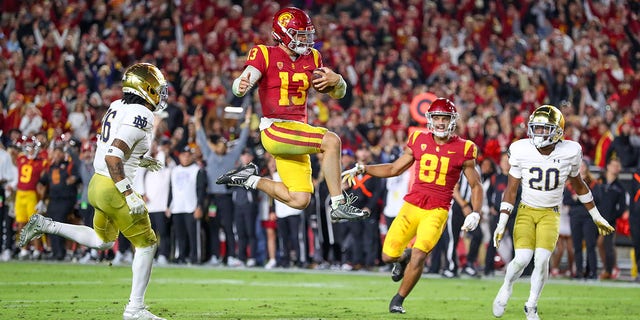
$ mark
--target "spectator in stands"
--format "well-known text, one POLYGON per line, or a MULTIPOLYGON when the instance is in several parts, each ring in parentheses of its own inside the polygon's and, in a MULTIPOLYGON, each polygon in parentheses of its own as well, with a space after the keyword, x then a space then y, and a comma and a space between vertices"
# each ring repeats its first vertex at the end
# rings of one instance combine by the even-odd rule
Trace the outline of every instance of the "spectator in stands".
MULTIPOLYGON (((80 192, 80 201, 79 212, 85 226, 89 227, 93 225, 93 221, 95 210, 93 206, 88 201, 88 188, 91 177, 95 172, 93 165, 93 160, 95 156, 95 152, 96 146, 94 142, 88 140, 83 142, 81 148, 77 165, 82 186, 80 192)), ((98 251, 93 248, 85 248, 85 252, 83 256, 80 260, 81 263, 88 263, 91 259, 95 260, 98 259, 98 251)))
POLYGON ((34 105, 28 105, 20 123, 19 130, 21 130, 25 135, 30 136, 34 135, 42 130, 43 120, 40 114, 40 110, 34 105))
MULTIPOLYGON (((260 202, 260 212, 261 226, 264 230, 265 234, 265 247, 267 260, 264 264, 265 269, 271 269, 277 267, 277 235, 276 231, 277 225, 277 217, 275 213, 274 200, 265 193, 263 192, 259 192, 260 202)), ((266 159, 267 175, 273 177, 273 174, 276 170, 275 161, 270 154, 266 154, 266 159)))
MULTIPOLYGON (((350 193, 358 197, 357 201, 353 203, 358 207, 370 212, 370 216, 364 220, 346 222, 349 224, 359 223, 361 227, 360 233, 356 230, 352 230, 352 235, 354 239, 353 247, 356 260, 354 261, 360 267, 371 271, 380 262, 379 253, 381 249, 379 230, 381 207, 381 200, 385 187, 383 179, 365 174, 354 177, 355 184, 351 188, 350 193)), ((373 158, 370 148, 364 143, 356 152, 356 162, 365 165, 372 165, 376 163, 373 158)))
MULTIPOLYGON (((633 174, 633 180, 631 186, 631 203, 629 213, 629 221, 632 240, 632 245, 635 253, 635 265, 640 266, 640 244, 640 166, 633 174)), ((635 278, 635 282, 640 282, 640 273, 638 273, 635 278)))
POLYGON ((557 277, 561 275, 565 275, 569 277, 574 277, 575 273, 574 256, 574 247, 571 235, 571 229, 569 213, 569 207, 563 204, 559 207, 560 215, 559 233, 556 245, 550 261, 550 273, 552 277, 557 277), (561 260, 566 253, 567 263, 566 268, 561 269, 561 260))
POLYGON ((205 206, 206 182, 207 184, 206 173, 194 161, 194 151, 190 146, 186 146, 179 152, 179 165, 175 166, 171 171, 170 177, 171 181, 171 190, 169 200, 169 208, 171 212, 172 225, 175 237, 174 247, 179 251, 175 260, 177 263, 200 264, 200 253, 198 249, 201 247, 200 240, 200 225, 197 221, 202 219, 205 206))
MULTIPOLYGON (((80 177, 78 164, 73 162, 68 154, 65 153, 63 145, 56 145, 51 156, 51 164, 43 173, 39 180, 42 187, 39 191, 41 195, 42 199, 48 199, 46 211, 48 216, 54 220, 62 223, 69 222, 69 217, 73 212, 77 200, 78 186, 80 182, 80 177)), ((54 235, 50 235, 50 243, 54 260, 64 260, 66 255, 66 239, 60 236, 54 235)))
MULTIPOLYGON (((274 200, 274 206, 276 218, 278 244, 278 266, 285 268, 293 266, 300 267, 304 261, 303 254, 303 250, 304 244, 301 242, 302 238, 302 221, 304 210, 290 207, 278 200, 274 200)), ((279 175, 276 170, 273 174, 274 181, 280 181, 279 175)))
MULTIPOLYGON (((596 244, 598 237, 598 231, 588 212, 579 200, 578 196, 570 185, 565 188, 563 199, 563 205, 568 206, 572 241, 575 260, 575 270, 574 279, 597 279, 597 265, 596 244), (584 260, 583 250, 586 254, 586 265, 584 260)), ((590 189, 594 189, 598 182, 593 176, 590 171, 587 162, 583 160, 580 167, 580 175, 590 189)))
MULTIPOLYGON (((35 136, 25 137, 18 143, 22 149, 16 161, 20 178, 17 185, 15 205, 15 210, 18 235, 33 214, 37 212, 46 212, 46 206, 37 192, 37 185, 43 172, 45 171, 48 165, 48 161, 46 155, 41 152, 41 142, 35 136)), ((43 249, 41 239, 36 239, 34 242, 34 250, 30 253, 27 242, 21 249, 18 257, 21 259, 26 259, 30 256, 34 259, 40 259, 43 249)))
MULTIPOLYGON (((232 197, 234 204, 234 215, 235 229, 237 233, 237 242, 238 252, 237 257, 246 267, 254 267, 256 263, 255 255, 257 250, 256 245, 256 228, 258 192, 254 190, 237 187, 232 188, 232 197)), ((240 157, 240 167, 252 162, 255 158, 251 149, 245 148, 240 157)))
MULTIPOLYGON (((593 190, 594 201, 599 210, 603 213, 603 216, 609 224, 615 225, 617 220, 628 208, 628 195, 624 187, 619 180, 619 175, 622 169, 619 159, 613 158, 609 160, 604 172, 600 178, 600 183, 595 186, 593 190)), ((601 260, 604 266, 604 270, 600 275, 600 279, 616 279, 619 274, 614 244, 615 237, 615 233, 607 235, 601 235, 598 240, 598 248, 601 260)))
POLYGON ((10 214, 9 210, 11 210, 9 198, 13 198, 15 187, 18 181, 18 172, 11 155, 2 142, 0 142, 0 227, 0 251, 1 249, 0 261, 8 261, 13 257, 14 251, 14 244, 13 219, 10 214))
POLYGON ((623 119, 619 126, 619 134, 614 138, 606 152, 606 157, 607 161, 615 157, 620 160, 619 161, 623 170, 636 168, 640 157, 640 148, 636 147, 631 144, 630 137, 633 129, 631 120, 623 119))
MULTIPOLYGON (((508 180, 508 174, 510 167, 509 160, 509 156, 507 152, 503 152, 500 159, 498 172, 494 175, 490 177, 490 185, 486 192, 488 204, 490 212, 489 227, 490 234, 494 233, 499 220, 500 205, 508 180)), ((503 255, 498 256, 497 248, 489 243, 486 253, 484 275, 491 276, 495 274, 495 266, 496 258, 500 256, 501 261, 508 263, 514 255, 507 257, 503 255)), ((513 251, 513 231, 515 219, 517 212, 517 204, 519 203, 521 195, 521 190, 519 190, 516 199, 516 203, 507 223, 507 230, 512 244, 509 251, 513 251)), ((502 241, 506 243, 506 231, 502 241)))
POLYGON ((154 172, 144 169, 139 173, 142 177, 142 182, 140 188, 140 192, 147 206, 152 227, 159 239, 159 247, 156 258, 158 265, 167 265, 171 257, 172 240, 171 242, 171 212, 169 205, 171 178, 171 173, 176 164, 171 155, 171 148, 169 139, 162 137, 159 143, 154 142, 152 146, 152 155, 164 164, 163 168, 154 172))
POLYGON ((223 228, 225 235, 226 243, 227 265, 238 266, 243 263, 236 258, 236 251, 235 234, 233 228, 233 202, 231 192, 227 186, 214 183, 220 176, 236 168, 236 163, 239 159, 242 152, 246 146, 249 135, 249 122, 251 118, 251 108, 247 108, 239 137, 232 148, 227 148, 227 139, 217 134, 213 134, 208 137, 202 124, 203 112, 203 106, 198 106, 195 110, 193 119, 196 132, 196 140, 206 163, 208 201, 209 207, 216 206, 214 211, 209 210, 208 233, 209 244, 212 253, 208 263, 214 265, 220 262, 220 249, 219 228, 223 228))

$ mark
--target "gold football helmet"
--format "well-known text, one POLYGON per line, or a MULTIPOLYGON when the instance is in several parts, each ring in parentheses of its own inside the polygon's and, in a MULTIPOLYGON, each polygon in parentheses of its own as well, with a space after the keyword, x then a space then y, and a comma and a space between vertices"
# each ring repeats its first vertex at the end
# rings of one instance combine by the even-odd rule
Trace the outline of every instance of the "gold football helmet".
POLYGON ((129 67, 125 72, 122 80, 123 92, 134 94, 142 98, 149 103, 154 106, 156 113, 163 110, 167 107, 168 91, 168 85, 162 72, 154 65, 147 63, 138 63, 129 67))
POLYGON ((528 127, 528 135, 532 143, 538 148, 542 148, 556 143, 563 139, 564 131, 564 118, 560 110, 551 105, 542 105, 533 112, 529 118, 528 127))

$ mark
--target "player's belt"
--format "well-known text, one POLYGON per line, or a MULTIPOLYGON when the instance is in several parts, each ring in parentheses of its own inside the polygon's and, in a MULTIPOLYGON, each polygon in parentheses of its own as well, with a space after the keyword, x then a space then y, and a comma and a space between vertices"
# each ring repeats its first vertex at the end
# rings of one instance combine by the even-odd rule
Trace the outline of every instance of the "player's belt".
POLYGON ((525 208, 529 210, 541 211, 545 211, 552 210, 557 213, 559 212, 559 206, 550 207, 542 208, 529 206, 525 204, 521 203, 520 203, 518 207, 521 208, 525 208))

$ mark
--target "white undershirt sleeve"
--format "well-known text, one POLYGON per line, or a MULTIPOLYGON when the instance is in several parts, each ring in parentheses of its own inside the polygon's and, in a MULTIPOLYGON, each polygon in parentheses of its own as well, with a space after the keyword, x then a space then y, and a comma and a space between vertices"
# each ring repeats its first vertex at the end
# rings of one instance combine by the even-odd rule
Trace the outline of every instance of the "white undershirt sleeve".
POLYGON ((262 74, 259 70, 249 64, 244 70, 241 75, 234 80, 232 86, 232 91, 235 96, 240 97, 244 96, 248 92, 249 92, 256 82, 260 80, 262 74), (250 75, 249 81, 251 86, 246 90, 244 94, 240 94, 238 91, 239 84, 241 79, 248 75, 250 75))

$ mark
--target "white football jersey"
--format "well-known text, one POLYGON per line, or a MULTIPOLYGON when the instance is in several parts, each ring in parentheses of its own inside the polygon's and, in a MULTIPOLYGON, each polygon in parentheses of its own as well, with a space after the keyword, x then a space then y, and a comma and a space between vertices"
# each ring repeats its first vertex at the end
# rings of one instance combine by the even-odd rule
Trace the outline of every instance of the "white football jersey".
POLYGON ((139 104, 124 104, 122 100, 113 101, 103 117, 101 125, 101 134, 97 136, 97 147, 94 162, 95 173, 110 177, 105 158, 108 150, 115 139, 123 140, 130 148, 130 152, 124 155, 124 167, 126 177, 133 181, 141 158, 148 152, 151 143, 154 114, 146 107, 139 104))
POLYGON ((510 175, 521 180, 522 192, 521 201, 528 206, 540 208, 547 208, 561 205, 565 185, 567 178, 579 175, 579 170, 582 159, 582 148, 577 142, 564 140, 557 143, 554 150, 548 155, 542 155, 528 139, 522 139, 510 144, 509 151, 510 175))

